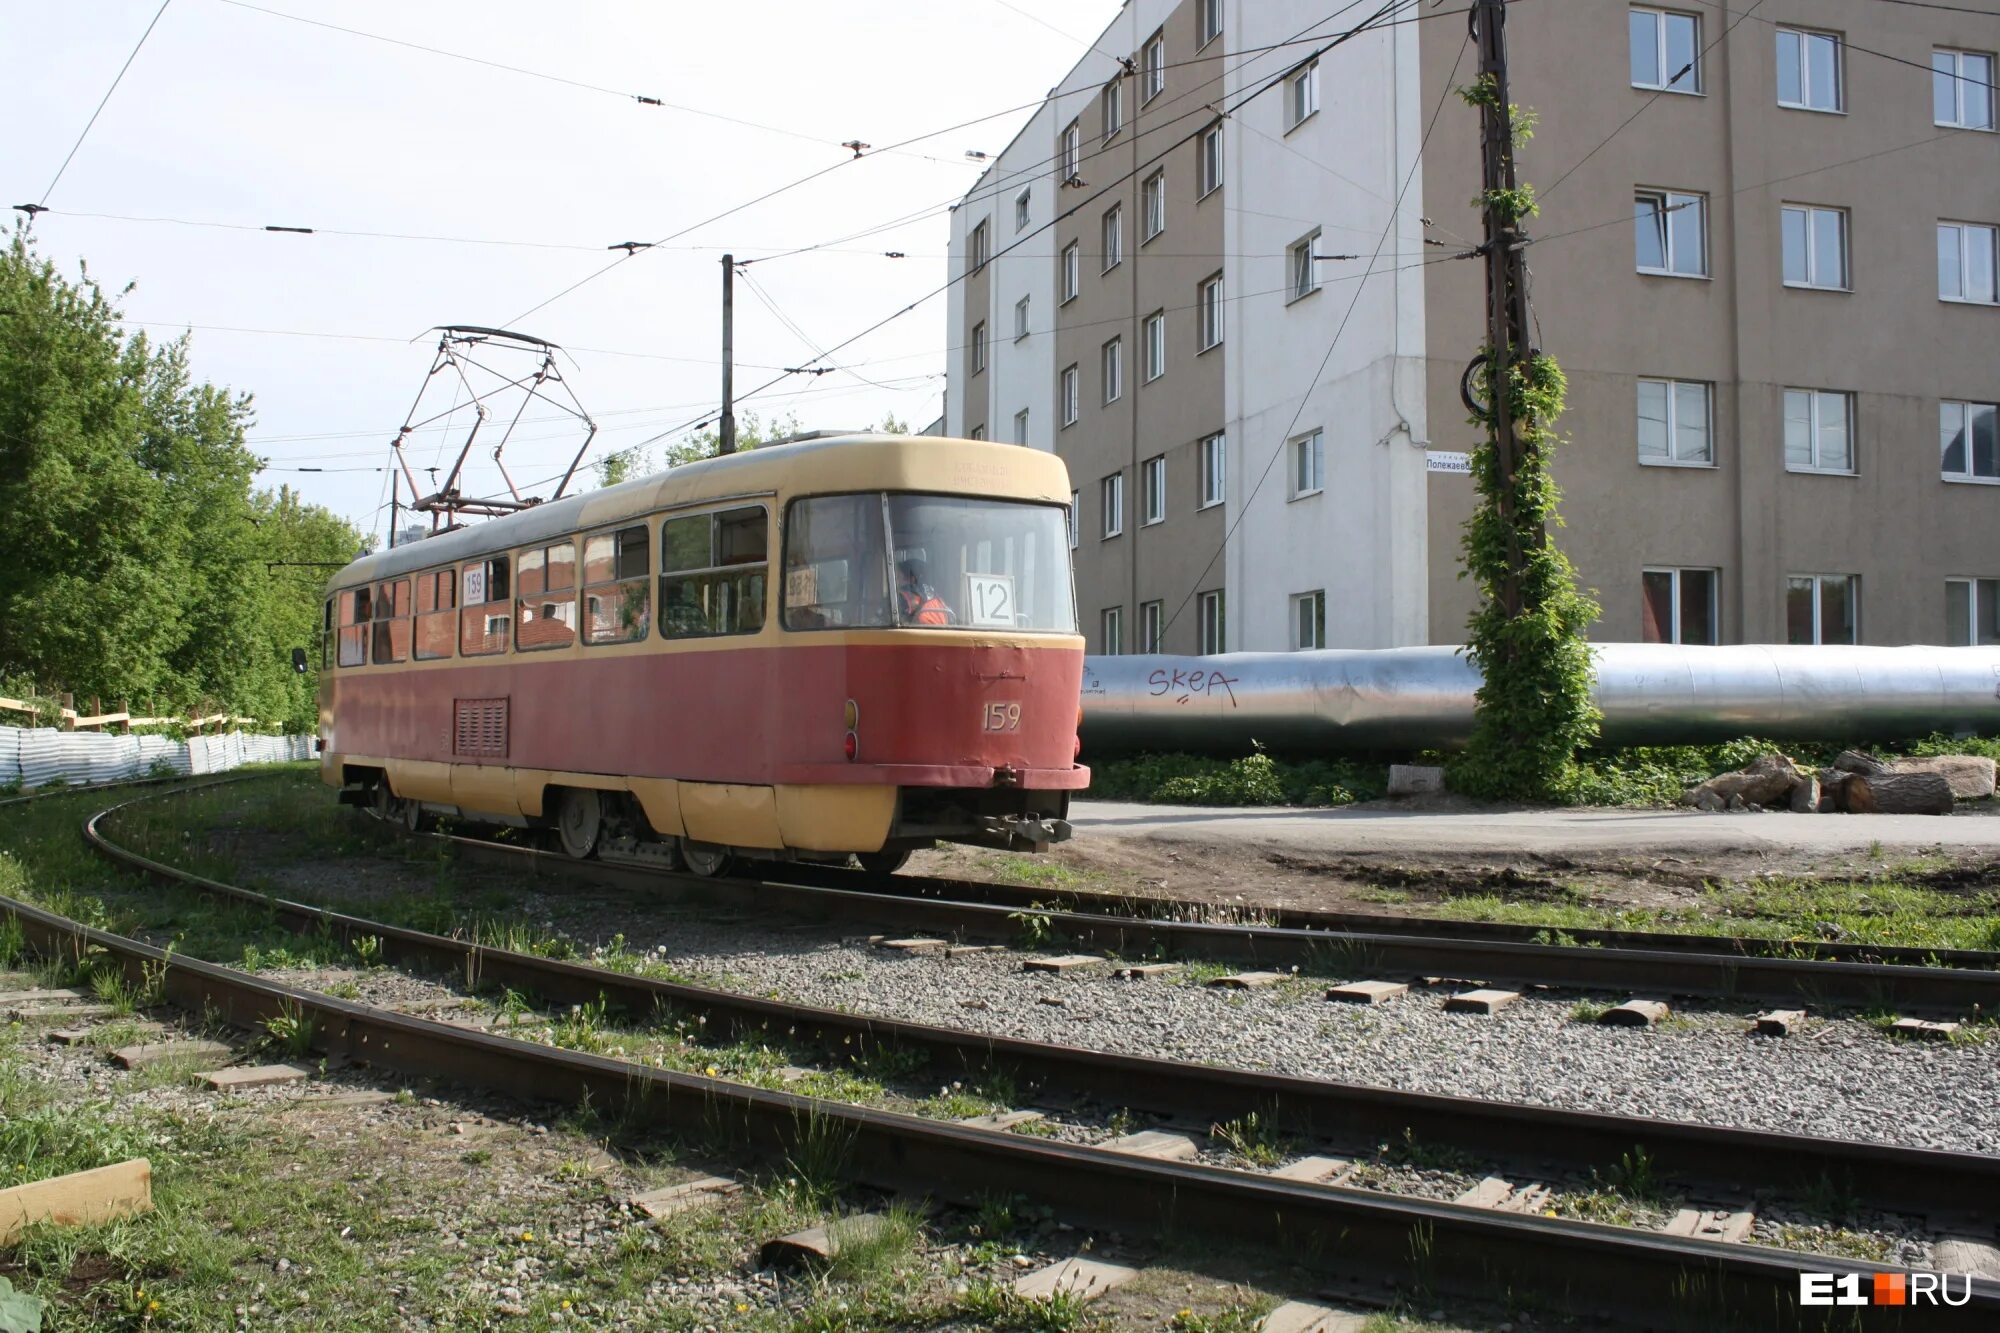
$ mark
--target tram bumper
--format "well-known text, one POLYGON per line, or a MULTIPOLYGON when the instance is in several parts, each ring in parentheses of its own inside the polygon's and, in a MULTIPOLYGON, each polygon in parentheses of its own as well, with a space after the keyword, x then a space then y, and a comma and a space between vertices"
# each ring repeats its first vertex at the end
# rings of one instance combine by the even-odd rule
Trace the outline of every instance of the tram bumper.
POLYGON ((1053 843, 1070 840, 1073 830, 1071 824, 1065 819, 1024 815, 998 817, 985 821, 1004 849, 1014 851, 1046 852, 1053 843))

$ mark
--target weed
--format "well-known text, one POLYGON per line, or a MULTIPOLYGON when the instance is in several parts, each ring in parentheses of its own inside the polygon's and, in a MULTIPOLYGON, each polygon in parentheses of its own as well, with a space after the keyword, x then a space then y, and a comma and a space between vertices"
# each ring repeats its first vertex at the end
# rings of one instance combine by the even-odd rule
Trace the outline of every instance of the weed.
POLYGON ((1244 1304, 1233 1304, 1205 1315, 1186 1308, 1178 1311, 1166 1326, 1171 1333, 1257 1333, 1274 1303, 1266 1298, 1244 1304))
POLYGON ((1032 910, 1009 913, 1007 918, 1018 926, 1017 940, 1022 948, 1038 948, 1046 946, 1054 937, 1055 933, 1051 915, 1038 904, 1032 904, 1032 910))
POLYGON ((1596 1024, 1614 1007, 1608 1003, 1592 1000, 1582 1000, 1574 1004, 1569 1011, 1569 1021, 1581 1024, 1596 1024))
POLYGON ((1838 1223, 1845 1223, 1853 1219, 1861 1207, 1861 1200, 1853 1189, 1851 1179, 1845 1176, 1838 1182, 1824 1172, 1801 1196, 1801 1202, 1807 1211, 1818 1217, 1838 1223))
POLYGON ((788 1173, 783 1190, 800 1206, 821 1209, 829 1206, 845 1173, 852 1146, 852 1127, 816 1110, 809 1110, 795 1120, 795 1143, 784 1161, 788 1173))
POLYGON ((316 1032, 316 1022, 294 1002, 288 999, 281 1002, 280 1012, 266 1019, 263 1025, 269 1042, 291 1058, 304 1057, 310 1052, 316 1032))
POLYGON ((382 940, 377 935, 364 935, 351 940, 351 947, 357 959, 364 968, 371 969, 381 965, 382 957, 382 940))
POLYGON ((1662 1193, 1650 1155, 1643 1146, 1635 1146, 1632 1150, 1621 1155, 1618 1162, 1606 1171, 1604 1178, 1610 1188, 1629 1198, 1645 1201, 1657 1201, 1662 1193))
POLYGON ((1211 1127, 1210 1134, 1254 1166, 1268 1168, 1276 1166, 1286 1155, 1285 1145, 1271 1120, 1253 1111, 1243 1116, 1211 1127))
POLYGON ((955 1313, 983 1329, 1008 1331, 1012 1333, 1076 1333, 1099 1326, 1086 1297, 1066 1290, 1039 1300, 1020 1297, 1009 1287, 983 1280, 968 1285, 955 1299, 955 1313))
POLYGON ((470 1166, 483 1166, 491 1163, 494 1154, 489 1150, 483 1149, 474 1149, 461 1154, 459 1160, 463 1163, 470 1166))
POLYGON ((1381 1145, 1380 1151, 1391 1163, 1423 1170, 1465 1172, 1477 1165, 1477 1159, 1463 1149, 1419 1143, 1415 1138, 1413 1130, 1406 1127, 1400 1145, 1381 1145))
POLYGON ((904 1266, 915 1252, 922 1235, 920 1212, 911 1205, 897 1200, 882 1214, 879 1223, 865 1229, 852 1229, 838 1244, 828 1269, 829 1276, 846 1281, 862 1281, 884 1277, 904 1266))

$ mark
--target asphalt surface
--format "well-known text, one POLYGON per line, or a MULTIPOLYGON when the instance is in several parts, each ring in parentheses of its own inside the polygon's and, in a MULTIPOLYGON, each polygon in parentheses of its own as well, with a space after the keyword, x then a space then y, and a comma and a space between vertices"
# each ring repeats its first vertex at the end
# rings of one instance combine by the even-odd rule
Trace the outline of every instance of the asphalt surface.
POLYGON ((1766 853, 1831 854, 1880 846, 1902 850, 2000 848, 2000 803, 1984 802, 1951 816, 1882 815, 1878 816, 1771 813, 1707 814, 1690 810, 1596 809, 1461 812, 1398 808, 1385 802, 1332 810, 1252 807, 1213 808, 1086 800, 1073 804, 1070 817, 1080 841, 1111 833, 1170 843, 1233 844, 1329 855, 1389 854, 1467 857, 1486 855, 1605 853, 1609 854, 1766 853))

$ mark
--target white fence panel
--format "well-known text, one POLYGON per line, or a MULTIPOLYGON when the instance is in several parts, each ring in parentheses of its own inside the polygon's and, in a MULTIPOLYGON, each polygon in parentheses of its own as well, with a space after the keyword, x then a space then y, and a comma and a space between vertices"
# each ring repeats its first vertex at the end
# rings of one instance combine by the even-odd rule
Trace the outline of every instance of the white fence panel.
POLYGON ((66 732, 52 729, 0 727, 0 786, 17 784, 29 790, 56 781, 77 785, 115 782, 170 772, 185 775, 221 772, 247 764, 312 759, 312 736, 246 736, 241 733, 194 737, 183 743, 161 736, 134 736, 89 732, 66 732))

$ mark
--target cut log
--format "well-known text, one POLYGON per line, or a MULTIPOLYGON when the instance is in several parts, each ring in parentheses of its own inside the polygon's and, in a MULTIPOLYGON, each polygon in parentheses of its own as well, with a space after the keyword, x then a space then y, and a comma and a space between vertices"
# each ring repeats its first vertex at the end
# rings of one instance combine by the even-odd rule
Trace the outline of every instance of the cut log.
POLYGON ((1951 786, 1955 800, 1980 800, 1993 798, 1996 788, 1996 761, 1969 754, 1899 759, 1889 766, 1894 774, 1934 773, 1945 778, 1951 786))
POLYGON ((1840 753, 1833 762, 1832 767, 1839 771, 1850 773, 1879 774, 1887 771, 1887 765, 1873 756, 1860 751, 1848 750, 1840 753))
POLYGON ((1813 813, 1818 810, 1821 797, 1820 783, 1816 775, 1808 773, 1793 785, 1789 798, 1789 809, 1796 813, 1813 813))
POLYGON ((1845 804, 1849 812, 1861 814, 1924 814, 1947 815, 1953 811, 1954 798, 1950 782, 1941 775, 1933 773, 1856 773, 1845 785, 1845 804))
POLYGON ((1830 768, 1821 768, 1818 772, 1820 795, 1817 807, 1818 813, 1842 813, 1845 809, 1845 791, 1847 782, 1853 776, 1849 771, 1830 768))

